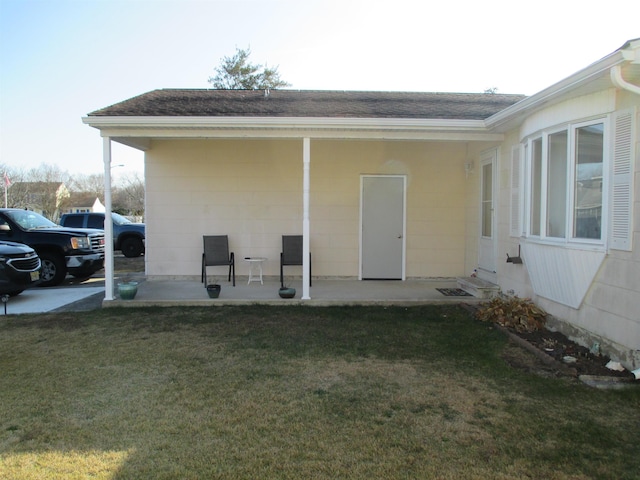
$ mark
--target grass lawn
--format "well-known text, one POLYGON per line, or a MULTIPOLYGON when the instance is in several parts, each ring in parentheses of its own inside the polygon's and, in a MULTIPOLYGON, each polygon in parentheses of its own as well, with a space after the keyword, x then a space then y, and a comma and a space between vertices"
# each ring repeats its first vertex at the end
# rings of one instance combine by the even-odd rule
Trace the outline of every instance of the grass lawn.
POLYGON ((452 306, 404 307, 340 307, 324 308, 247 306, 210 308, 103 309, 99 311, 0 317, 0 477, 14 479, 138 479, 287 478, 592 479, 637 479, 640 469, 640 388, 623 391, 597 391, 572 379, 546 378, 512 368, 500 356, 509 347, 504 335, 490 325, 473 320, 467 311, 452 306))

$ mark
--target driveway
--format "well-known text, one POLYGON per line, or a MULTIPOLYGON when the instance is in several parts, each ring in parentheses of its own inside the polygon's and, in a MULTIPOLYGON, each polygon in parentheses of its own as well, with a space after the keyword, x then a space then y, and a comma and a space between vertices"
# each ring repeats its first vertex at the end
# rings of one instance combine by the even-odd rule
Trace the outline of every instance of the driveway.
MULTIPOLYGON (((59 287, 35 288, 29 289, 17 296, 9 298, 6 304, 0 303, 0 316, 5 314, 39 313, 55 311, 82 311, 100 308, 104 297, 104 269, 89 278, 80 280, 69 275, 59 287)), ((129 259, 118 253, 114 256, 114 269, 116 274, 121 273, 144 272, 144 257, 129 259)))
MULTIPOLYGON (((0 304, 0 315, 9 314, 40 313, 61 310, 72 310, 77 311, 79 307, 73 307, 78 302, 84 302, 91 298, 92 305, 100 306, 104 295, 104 276, 92 277, 81 282, 69 277, 59 287, 35 288, 28 289, 16 296, 9 298, 6 304, 0 304)), ((92 308, 82 308, 83 310, 92 308)))

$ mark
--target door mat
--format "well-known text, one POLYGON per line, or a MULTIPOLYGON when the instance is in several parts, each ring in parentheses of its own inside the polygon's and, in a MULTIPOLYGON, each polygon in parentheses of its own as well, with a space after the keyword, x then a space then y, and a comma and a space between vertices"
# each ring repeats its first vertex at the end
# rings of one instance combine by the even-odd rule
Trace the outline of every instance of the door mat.
POLYGON ((436 290, 446 296, 472 296, 471 294, 461 289, 457 288, 436 288, 436 290))

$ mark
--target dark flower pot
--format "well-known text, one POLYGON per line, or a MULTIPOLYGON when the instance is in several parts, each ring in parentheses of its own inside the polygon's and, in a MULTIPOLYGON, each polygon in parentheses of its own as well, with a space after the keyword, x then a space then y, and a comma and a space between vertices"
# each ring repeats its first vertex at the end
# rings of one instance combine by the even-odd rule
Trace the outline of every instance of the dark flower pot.
POLYGON ((279 296, 282 298, 292 298, 295 296, 296 292, 295 288, 284 287, 279 289, 279 296))
POLYGON ((211 285, 207 285, 206 288, 209 297, 212 298, 218 298, 220 294, 221 288, 222 287, 218 284, 215 284, 211 285))

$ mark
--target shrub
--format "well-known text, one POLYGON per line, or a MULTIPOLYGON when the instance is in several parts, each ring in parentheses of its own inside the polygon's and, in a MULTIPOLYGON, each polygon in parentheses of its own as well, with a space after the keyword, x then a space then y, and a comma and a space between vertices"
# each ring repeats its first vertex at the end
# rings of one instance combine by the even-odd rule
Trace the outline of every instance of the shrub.
POLYGON ((530 299, 526 298, 498 296, 481 306, 476 313, 476 317, 482 321, 493 322, 508 328, 512 328, 518 332, 531 332, 539 330, 543 328, 545 324, 547 313, 543 310, 535 305, 530 299))

